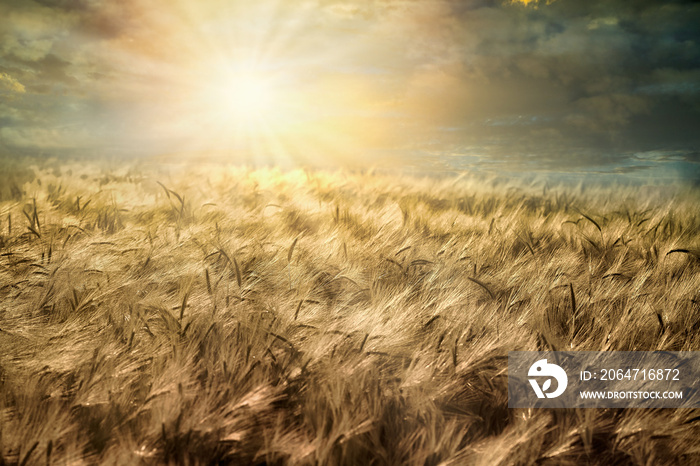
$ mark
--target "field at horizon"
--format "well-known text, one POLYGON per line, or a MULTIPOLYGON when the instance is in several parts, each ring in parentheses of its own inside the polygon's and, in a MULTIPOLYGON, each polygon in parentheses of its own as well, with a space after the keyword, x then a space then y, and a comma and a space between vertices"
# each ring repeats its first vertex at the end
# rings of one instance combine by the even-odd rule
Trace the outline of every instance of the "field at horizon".
POLYGON ((425 177, 357 170, 246 168, 220 164, 131 163, 120 166, 62 160, 26 165, 18 158, 2 170, 0 197, 0 464, 483 464, 698 464, 700 417, 696 409, 508 409, 507 353, 515 350, 700 351, 700 191, 692 186, 559 184, 468 174, 425 177))

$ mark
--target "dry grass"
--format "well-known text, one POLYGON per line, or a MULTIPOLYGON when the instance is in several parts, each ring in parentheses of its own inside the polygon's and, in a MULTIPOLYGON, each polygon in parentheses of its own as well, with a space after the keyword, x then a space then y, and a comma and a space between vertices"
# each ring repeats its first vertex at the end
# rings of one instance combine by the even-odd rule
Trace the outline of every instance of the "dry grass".
POLYGON ((428 464, 698 464, 699 412, 691 410, 541 410, 507 409, 506 356, 510 350, 700 350, 700 196, 690 189, 654 187, 569 188, 468 178, 422 179, 377 174, 255 170, 221 167, 131 167, 112 171, 84 164, 37 171, 36 179, 6 193, 0 205, 0 464, 428 464))

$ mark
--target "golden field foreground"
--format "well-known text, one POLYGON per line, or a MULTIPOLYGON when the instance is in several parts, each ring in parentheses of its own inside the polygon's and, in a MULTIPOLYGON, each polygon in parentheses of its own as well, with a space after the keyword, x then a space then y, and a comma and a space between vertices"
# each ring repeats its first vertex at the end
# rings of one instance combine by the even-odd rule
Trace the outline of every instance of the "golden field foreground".
POLYGON ((94 164, 55 164, 29 170, 15 165, 2 174, 0 212, 0 464, 485 464, 700 464, 700 412, 686 409, 508 409, 507 404, 507 352, 515 350, 700 350, 700 194, 686 187, 563 187, 465 176, 427 179, 358 172, 285 171, 217 166, 133 165, 109 170, 94 164))

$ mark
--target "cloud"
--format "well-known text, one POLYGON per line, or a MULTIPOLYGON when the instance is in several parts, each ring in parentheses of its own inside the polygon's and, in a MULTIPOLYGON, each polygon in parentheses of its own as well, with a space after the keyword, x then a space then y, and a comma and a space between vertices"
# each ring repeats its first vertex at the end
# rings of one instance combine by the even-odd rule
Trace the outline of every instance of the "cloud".
POLYGON ((6 73, 0 72, 0 88, 11 93, 22 94, 26 92, 25 87, 16 79, 6 73))
POLYGON ((3 19, 0 23, 0 54, 3 58, 12 57, 27 61, 36 61, 45 57, 51 50, 55 43, 66 37, 70 28, 76 19, 75 15, 37 4, 31 1, 22 2, 14 1, 8 1, 0 5, 0 15, 3 19))
MULTIPOLYGON (((521 4, 527 6, 532 6, 536 7, 543 1, 541 0, 511 0, 509 1, 513 4, 521 4)), ((546 0, 546 4, 548 5, 552 3, 557 0, 546 0)))
POLYGON ((613 132, 629 124, 631 118, 636 115, 649 113, 651 107, 649 99, 643 96, 618 94, 604 94, 580 99, 576 103, 576 107, 581 111, 568 116, 568 121, 573 125, 590 130, 601 132, 613 132))

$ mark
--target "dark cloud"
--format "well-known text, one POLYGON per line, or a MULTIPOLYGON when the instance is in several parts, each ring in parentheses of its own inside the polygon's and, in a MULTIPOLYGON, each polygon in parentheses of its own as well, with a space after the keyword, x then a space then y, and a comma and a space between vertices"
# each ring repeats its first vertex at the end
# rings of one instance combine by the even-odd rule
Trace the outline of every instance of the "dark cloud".
MULTIPOLYGON (((561 0, 548 5, 541 2, 536 9, 515 5, 483 5, 480 9, 461 2, 451 2, 451 11, 460 15, 458 32, 463 34, 462 58, 466 71, 464 81, 485 102, 491 102, 503 121, 518 121, 515 116, 537 116, 537 124, 528 124, 526 132, 521 124, 503 125, 487 132, 493 135, 488 151, 495 159, 507 153, 528 155, 540 153, 543 158, 558 151, 562 164, 570 163, 566 153, 583 147, 586 153, 606 153, 605 160, 616 163, 633 151, 661 147, 697 147, 697 138, 691 128, 698 123, 698 71, 700 67, 700 7, 692 2, 574 2, 561 0), (512 95, 515 89, 529 95, 525 100, 512 95), (480 78, 489 84, 472 84, 480 78)), ((480 118, 490 113, 485 107, 465 115, 476 127, 480 118)), ((470 138, 475 142, 485 134, 481 131, 479 137, 470 138)), ((593 162, 591 154, 584 158, 593 162)))

